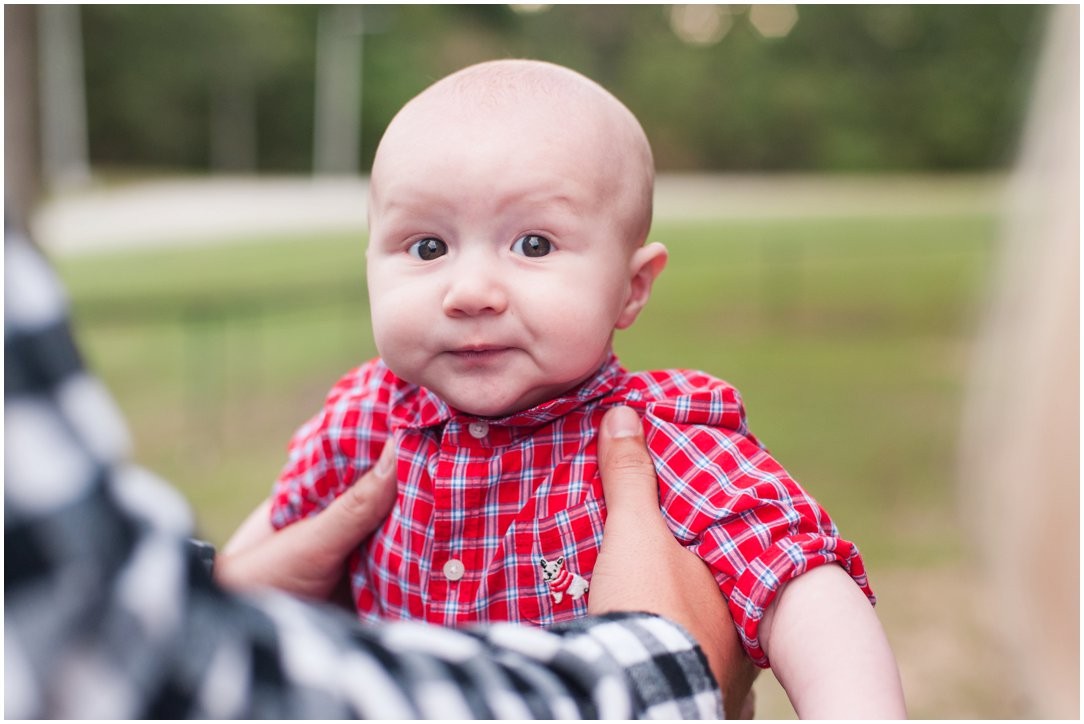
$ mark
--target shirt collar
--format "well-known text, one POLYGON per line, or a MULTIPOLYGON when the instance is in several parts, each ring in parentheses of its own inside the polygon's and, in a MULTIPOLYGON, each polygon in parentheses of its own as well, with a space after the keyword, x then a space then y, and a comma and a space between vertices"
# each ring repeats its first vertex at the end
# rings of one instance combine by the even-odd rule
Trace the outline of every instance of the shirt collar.
POLYGON ((595 374, 579 385, 560 396, 548 400, 534 407, 500 418, 482 418, 459 412, 445 403, 438 395, 424 387, 416 387, 404 390, 391 400, 390 418, 393 425, 414 428, 422 428, 442 425, 455 418, 467 423, 476 420, 481 420, 492 426, 532 428, 548 423, 563 416, 590 401, 605 396, 616 388, 626 373, 616 356, 612 352, 595 374))

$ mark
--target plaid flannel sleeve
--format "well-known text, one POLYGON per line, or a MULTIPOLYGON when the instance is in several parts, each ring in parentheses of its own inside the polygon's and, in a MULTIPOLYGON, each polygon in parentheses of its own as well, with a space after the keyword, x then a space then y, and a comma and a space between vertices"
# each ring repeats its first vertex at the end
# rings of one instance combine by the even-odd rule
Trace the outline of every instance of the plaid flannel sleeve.
POLYGON ((63 294, 47 265, 28 244, 16 238, 5 242, 5 717, 21 718, 570 718, 715 717, 722 705, 699 648, 678 627, 654 616, 634 614, 587 620, 546 631, 505 625, 460 632, 409 623, 363 627, 343 611, 315 607, 276 593, 243 599, 218 590, 209 576, 203 552, 185 543, 191 524, 185 503, 169 488, 127 463, 126 430, 105 389, 84 370, 69 331, 63 294))

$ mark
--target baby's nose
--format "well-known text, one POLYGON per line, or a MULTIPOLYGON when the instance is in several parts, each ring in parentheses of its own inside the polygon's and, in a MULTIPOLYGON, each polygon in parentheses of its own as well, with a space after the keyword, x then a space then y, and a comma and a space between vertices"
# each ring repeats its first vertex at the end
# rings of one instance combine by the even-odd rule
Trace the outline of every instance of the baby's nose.
POLYGON ((473 316, 485 314, 499 314, 504 312, 508 305, 508 297, 505 285, 498 272, 486 263, 463 264, 460 269, 454 271, 443 301, 444 312, 449 316, 473 316))

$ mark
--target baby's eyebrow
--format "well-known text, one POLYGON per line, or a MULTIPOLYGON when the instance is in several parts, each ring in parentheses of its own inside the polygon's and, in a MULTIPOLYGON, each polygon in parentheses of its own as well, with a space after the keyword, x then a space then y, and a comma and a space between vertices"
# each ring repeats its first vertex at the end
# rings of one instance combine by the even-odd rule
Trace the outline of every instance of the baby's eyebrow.
POLYGON ((579 215, 581 211, 581 206, 572 195, 561 192, 536 192, 527 194, 511 193, 498 201, 496 207, 497 213, 502 213, 521 204, 535 208, 544 206, 548 209, 561 206, 564 211, 573 215, 579 215))
POLYGON ((411 213, 437 211, 454 210, 457 205, 442 195, 413 191, 409 194, 403 195, 385 195, 377 205, 384 213, 399 213, 406 212, 411 213))

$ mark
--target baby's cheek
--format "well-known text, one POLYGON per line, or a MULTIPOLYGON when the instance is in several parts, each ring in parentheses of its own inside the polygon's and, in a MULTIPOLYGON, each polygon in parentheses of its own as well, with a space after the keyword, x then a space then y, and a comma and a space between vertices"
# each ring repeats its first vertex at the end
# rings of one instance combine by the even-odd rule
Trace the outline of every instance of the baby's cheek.
POLYGON ((566 303, 551 310, 548 333, 563 341, 565 345, 571 348, 591 348, 605 341, 613 329, 613 320, 609 319, 597 302, 591 303, 588 299, 582 302, 566 303))
POLYGON ((374 309, 372 331, 378 353, 395 373, 402 377, 405 370, 411 363, 411 358, 419 351, 419 331, 412 321, 409 314, 395 313, 380 314, 374 309))

